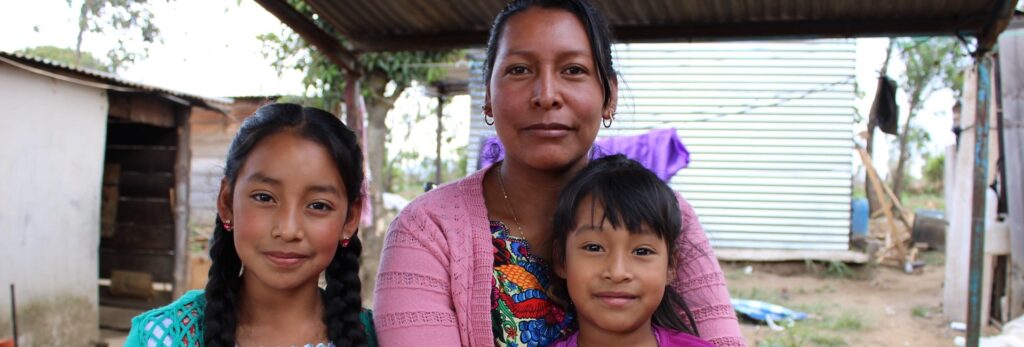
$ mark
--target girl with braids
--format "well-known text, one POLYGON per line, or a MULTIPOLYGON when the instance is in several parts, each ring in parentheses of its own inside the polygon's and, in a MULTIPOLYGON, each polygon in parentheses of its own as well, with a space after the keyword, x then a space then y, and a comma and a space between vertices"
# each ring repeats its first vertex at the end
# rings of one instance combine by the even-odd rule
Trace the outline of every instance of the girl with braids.
MULTIPOLYGON (((552 282, 552 219, 559 192, 591 159, 593 144, 600 128, 612 126, 617 105, 618 84, 611 54, 611 35, 603 15, 587 0, 513 0, 497 15, 491 28, 483 74, 485 88, 482 123, 493 127, 504 149, 504 159, 465 178, 427 192, 408 205, 391 224, 383 246, 374 295, 374 322, 383 347, 423 344, 434 346, 544 346, 574 331, 575 315, 559 308, 545 292, 552 282)), ((670 287, 689 304, 701 336, 719 347, 745 347, 719 264, 691 205, 681 198, 678 209, 684 220, 676 246, 679 265, 670 287)))
POLYGON ((560 195, 554 212, 553 231, 554 244, 553 259, 555 273, 564 280, 551 286, 553 298, 577 314, 578 331, 555 342, 551 347, 602 346, 680 346, 707 347, 713 345, 699 338, 693 315, 683 299, 667 285, 675 273, 677 260, 675 247, 682 225, 676 194, 652 172, 637 162, 622 155, 614 155, 594 160, 569 182, 560 195))
POLYGON ((218 216, 210 250, 212 261, 206 291, 190 291, 170 305, 150 311, 134 318, 126 346, 208 346, 212 347, 253 346, 375 346, 369 313, 361 308, 359 271, 360 242, 356 235, 362 206, 363 158, 354 133, 336 117, 324 111, 292 104, 272 104, 260 108, 243 123, 229 149, 217 202, 218 216), (325 273, 327 287, 320 290, 318 282, 321 273, 325 273))

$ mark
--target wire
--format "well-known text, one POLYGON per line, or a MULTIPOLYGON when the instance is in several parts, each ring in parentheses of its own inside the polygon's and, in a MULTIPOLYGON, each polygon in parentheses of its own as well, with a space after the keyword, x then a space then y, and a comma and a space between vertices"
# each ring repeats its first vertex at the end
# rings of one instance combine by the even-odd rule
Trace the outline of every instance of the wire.
POLYGON ((719 113, 691 112, 686 114, 693 115, 698 114, 714 114, 714 116, 700 119, 675 121, 672 123, 689 123, 713 121, 731 115, 742 115, 761 108, 766 108, 777 107, 791 101, 804 99, 811 94, 833 90, 835 86, 846 84, 854 80, 855 76, 850 76, 845 79, 827 84, 822 87, 805 91, 801 94, 795 97, 783 98, 783 94, 777 94, 773 97, 769 98, 762 98, 754 99, 754 101, 761 100, 768 100, 781 99, 774 103, 766 105, 742 105, 743 109, 734 113, 719 113))

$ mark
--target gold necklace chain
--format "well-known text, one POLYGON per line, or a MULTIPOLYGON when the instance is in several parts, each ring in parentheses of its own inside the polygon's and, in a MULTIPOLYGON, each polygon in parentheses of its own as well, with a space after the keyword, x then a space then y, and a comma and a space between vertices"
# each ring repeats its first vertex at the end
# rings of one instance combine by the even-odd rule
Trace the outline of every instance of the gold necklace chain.
POLYGON ((519 233, 519 237, 525 240, 526 238, 521 225, 518 219, 517 215, 505 188, 505 185, 503 180, 503 176, 501 171, 501 167, 499 167, 497 172, 500 186, 507 206, 512 215, 514 221, 516 225, 517 229, 519 233))

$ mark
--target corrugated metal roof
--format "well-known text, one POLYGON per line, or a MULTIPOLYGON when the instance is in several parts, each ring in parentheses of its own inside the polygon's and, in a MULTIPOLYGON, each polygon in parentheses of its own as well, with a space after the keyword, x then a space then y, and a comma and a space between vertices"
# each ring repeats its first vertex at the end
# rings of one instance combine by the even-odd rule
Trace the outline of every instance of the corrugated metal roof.
MULTIPOLYGON (((809 40, 682 44, 619 44, 614 47, 615 65, 620 75, 619 115, 611 128, 600 130, 599 136, 630 135, 656 128, 674 128, 691 154, 691 164, 668 182, 693 204, 715 248, 848 250, 853 168, 854 79, 856 50, 854 40, 809 40)), ((494 129, 482 123, 483 84, 480 68, 481 53, 477 50, 471 57, 476 60, 471 87, 472 115, 469 165, 475 167, 481 138, 494 135, 494 129)))
MULTIPOLYGON (((694 41, 777 38, 782 37, 832 37, 978 34, 992 21, 1007 0, 699 0, 592 0, 608 18, 618 39, 625 42, 672 40, 694 41)), ((430 0, 304 0, 336 30, 351 40, 357 50, 432 49, 483 45, 493 18, 505 4, 505 0, 449 0, 442 2, 430 0)))
POLYGON ((23 54, 0 51, 0 61, 11 60, 6 63, 20 64, 25 67, 39 69, 64 76, 99 84, 93 85, 98 88, 113 89, 129 89, 122 91, 140 92, 160 94, 178 101, 184 101, 191 105, 199 106, 221 111, 234 100, 228 98, 219 98, 200 96, 126 80, 115 75, 100 71, 84 68, 71 66, 67 64, 47 59, 23 54))

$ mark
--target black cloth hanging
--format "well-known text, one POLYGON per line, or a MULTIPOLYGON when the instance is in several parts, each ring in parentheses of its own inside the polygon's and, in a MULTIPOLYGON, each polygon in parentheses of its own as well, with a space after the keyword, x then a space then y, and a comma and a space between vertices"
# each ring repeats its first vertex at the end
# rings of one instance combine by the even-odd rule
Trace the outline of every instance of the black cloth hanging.
POLYGON ((893 80, 884 75, 879 77, 878 85, 871 109, 872 113, 870 116, 875 120, 878 127, 882 132, 893 135, 897 135, 898 129, 899 110, 896 101, 895 96, 897 88, 897 83, 893 80))

